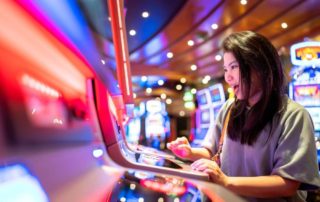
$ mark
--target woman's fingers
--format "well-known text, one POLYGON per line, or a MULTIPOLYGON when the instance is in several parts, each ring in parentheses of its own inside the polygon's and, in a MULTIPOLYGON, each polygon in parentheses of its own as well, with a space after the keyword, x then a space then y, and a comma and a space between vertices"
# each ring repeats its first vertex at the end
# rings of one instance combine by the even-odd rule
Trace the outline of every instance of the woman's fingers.
POLYGON ((188 158, 191 154, 191 150, 190 146, 185 144, 180 144, 182 145, 179 145, 175 147, 172 149, 173 153, 174 153, 178 156, 184 158, 188 158))
POLYGON ((212 171, 212 169, 219 168, 217 164, 213 161, 206 159, 202 159, 198 160, 191 164, 192 169, 200 171, 203 171, 207 169, 211 169, 212 171))
POLYGON ((180 145, 185 144, 189 145, 189 144, 188 140, 184 137, 179 137, 181 138, 178 138, 175 140, 169 143, 167 143, 167 148, 172 149, 179 146, 180 145))

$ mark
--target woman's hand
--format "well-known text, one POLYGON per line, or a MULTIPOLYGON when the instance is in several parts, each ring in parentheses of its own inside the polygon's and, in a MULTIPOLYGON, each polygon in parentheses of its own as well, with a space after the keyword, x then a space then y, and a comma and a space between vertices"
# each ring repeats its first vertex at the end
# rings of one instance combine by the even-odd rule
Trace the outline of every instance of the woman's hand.
POLYGON ((223 173, 219 167, 216 162, 208 159, 200 159, 191 164, 192 169, 203 172, 207 173, 212 181, 216 183, 225 187, 227 186, 228 182, 228 176, 227 176, 223 173))
POLYGON ((189 161, 192 157, 192 149, 187 138, 183 137, 181 137, 167 144, 167 148, 171 150, 175 155, 183 159, 188 159, 189 161))

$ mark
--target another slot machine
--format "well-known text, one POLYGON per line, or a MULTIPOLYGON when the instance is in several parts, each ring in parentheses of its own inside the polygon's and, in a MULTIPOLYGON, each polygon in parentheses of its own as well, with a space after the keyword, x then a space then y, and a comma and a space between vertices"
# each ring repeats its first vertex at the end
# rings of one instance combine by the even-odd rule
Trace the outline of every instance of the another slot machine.
POLYGON ((226 101, 223 86, 220 82, 209 87, 209 92, 211 100, 211 106, 213 110, 214 117, 214 121, 215 120, 220 110, 220 109, 225 102, 226 101))
POLYGON ((291 48, 291 61, 294 66, 291 72, 292 77, 292 81, 289 85, 289 97, 302 105, 307 109, 310 114, 314 124, 316 142, 318 150, 318 158, 320 163, 320 42, 304 42, 293 45, 291 48))
POLYGON ((196 97, 198 104, 198 108, 196 111, 196 130, 194 139, 192 143, 193 146, 199 146, 206 135, 208 133, 210 126, 214 119, 214 115, 211 106, 211 101, 209 92, 207 88, 197 91, 196 97))
POLYGON ((216 117, 222 105, 225 101, 225 96, 222 84, 218 83, 211 86, 207 88, 201 90, 197 92, 198 109, 196 111, 196 134, 193 143, 194 146, 199 146, 206 135, 212 131, 216 117))

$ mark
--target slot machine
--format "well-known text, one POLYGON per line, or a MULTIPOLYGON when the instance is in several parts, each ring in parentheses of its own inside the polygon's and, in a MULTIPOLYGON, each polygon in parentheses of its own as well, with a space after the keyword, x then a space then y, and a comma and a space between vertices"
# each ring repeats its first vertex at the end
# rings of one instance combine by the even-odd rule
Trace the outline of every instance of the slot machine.
POLYGON ((303 42, 296 44, 292 45, 290 51, 291 57, 291 61, 294 66, 291 71, 292 81, 289 85, 289 97, 305 107, 308 111, 312 119, 314 124, 316 144, 318 151, 318 160, 320 163, 320 42, 303 42))
MULTIPOLYGON (((0 5, 0 76, 2 83, 0 90, 0 201, 107 201, 140 200, 153 201, 161 199, 172 201, 176 200, 191 201, 197 200, 204 201, 216 200, 243 201, 238 197, 217 185, 210 183, 193 181, 182 177, 193 176, 188 173, 184 175, 179 169, 171 168, 170 172, 164 171, 157 173, 163 165, 156 165, 160 160, 156 156, 143 158, 145 154, 137 154, 125 147, 119 114, 119 110, 112 97, 116 92, 115 87, 108 82, 113 79, 110 74, 98 74, 102 71, 98 65, 93 66, 98 58, 93 59, 99 52, 90 42, 95 41, 89 38, 83 42, 88 46, 72 42, 76 39, 65 33, 61 27, 65 21, 55 28, 42 24, 52 16, 39 17, 39 12, 46 13, 43 4, 53 10, 63 7, 76 27, 81 28, 77 30, 77 36, 90 37, 85 30, 88 26, 76 26, 84 22, 75 16, 80 12, 74 4, 63 1, 40 1, 41 5, 28 2, 2 1, 0 5), (127 160, 133 157, 139 170, 133 169, 132 165, 121 164, 122 156, 127 160), (85 51, 80 47, 89 47, 90 52, 85 51)), ((162 159, 164 163, 172 163, 168 167, 177 165, 171 162, 162 159)), ((118 7, 121 2, 117 1, 118 7)))

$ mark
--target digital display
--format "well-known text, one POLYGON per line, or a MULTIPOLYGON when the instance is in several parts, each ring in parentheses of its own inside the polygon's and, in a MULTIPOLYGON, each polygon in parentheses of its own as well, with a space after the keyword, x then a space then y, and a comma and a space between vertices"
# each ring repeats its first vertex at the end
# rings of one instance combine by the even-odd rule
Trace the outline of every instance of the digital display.
POLYGON ((206 124, 210 123, 210 110, 208 109, 204 110, 203 109, 200 113, 200 118, 201 124, 206 124))
POLYGON ((209 92, 211 99, 212 104, 220 103, 225 102, 225 99, 223 87, 221 83, 219 83, 214 85, 209 88, 209 92))
POLYGON ((208 101, 205 93, 199 93, 197 96, 198 104, 201 105, 207 105, 208 103, 208 101))
POLYGON ((48 198, 45 192, 41 186, 37 178, 30 174, 30 172, 23 166, 19 164, 14 164, 16 165, 12 165, 0 167, 0 201, 12 202, 21 201, 44 202, 49 202, 48 198))
POLYGON ((211 91, 210 89, 211 98, 212 102, 218 102, 222 99, 221 98, 220 94, 219 89, 212 89, 211 91))
POLYGON ((293 86, 293 92, 294 100, 304 106, 320 106, 320 84, 315 84, 311 85, 301 85, 293 86))

